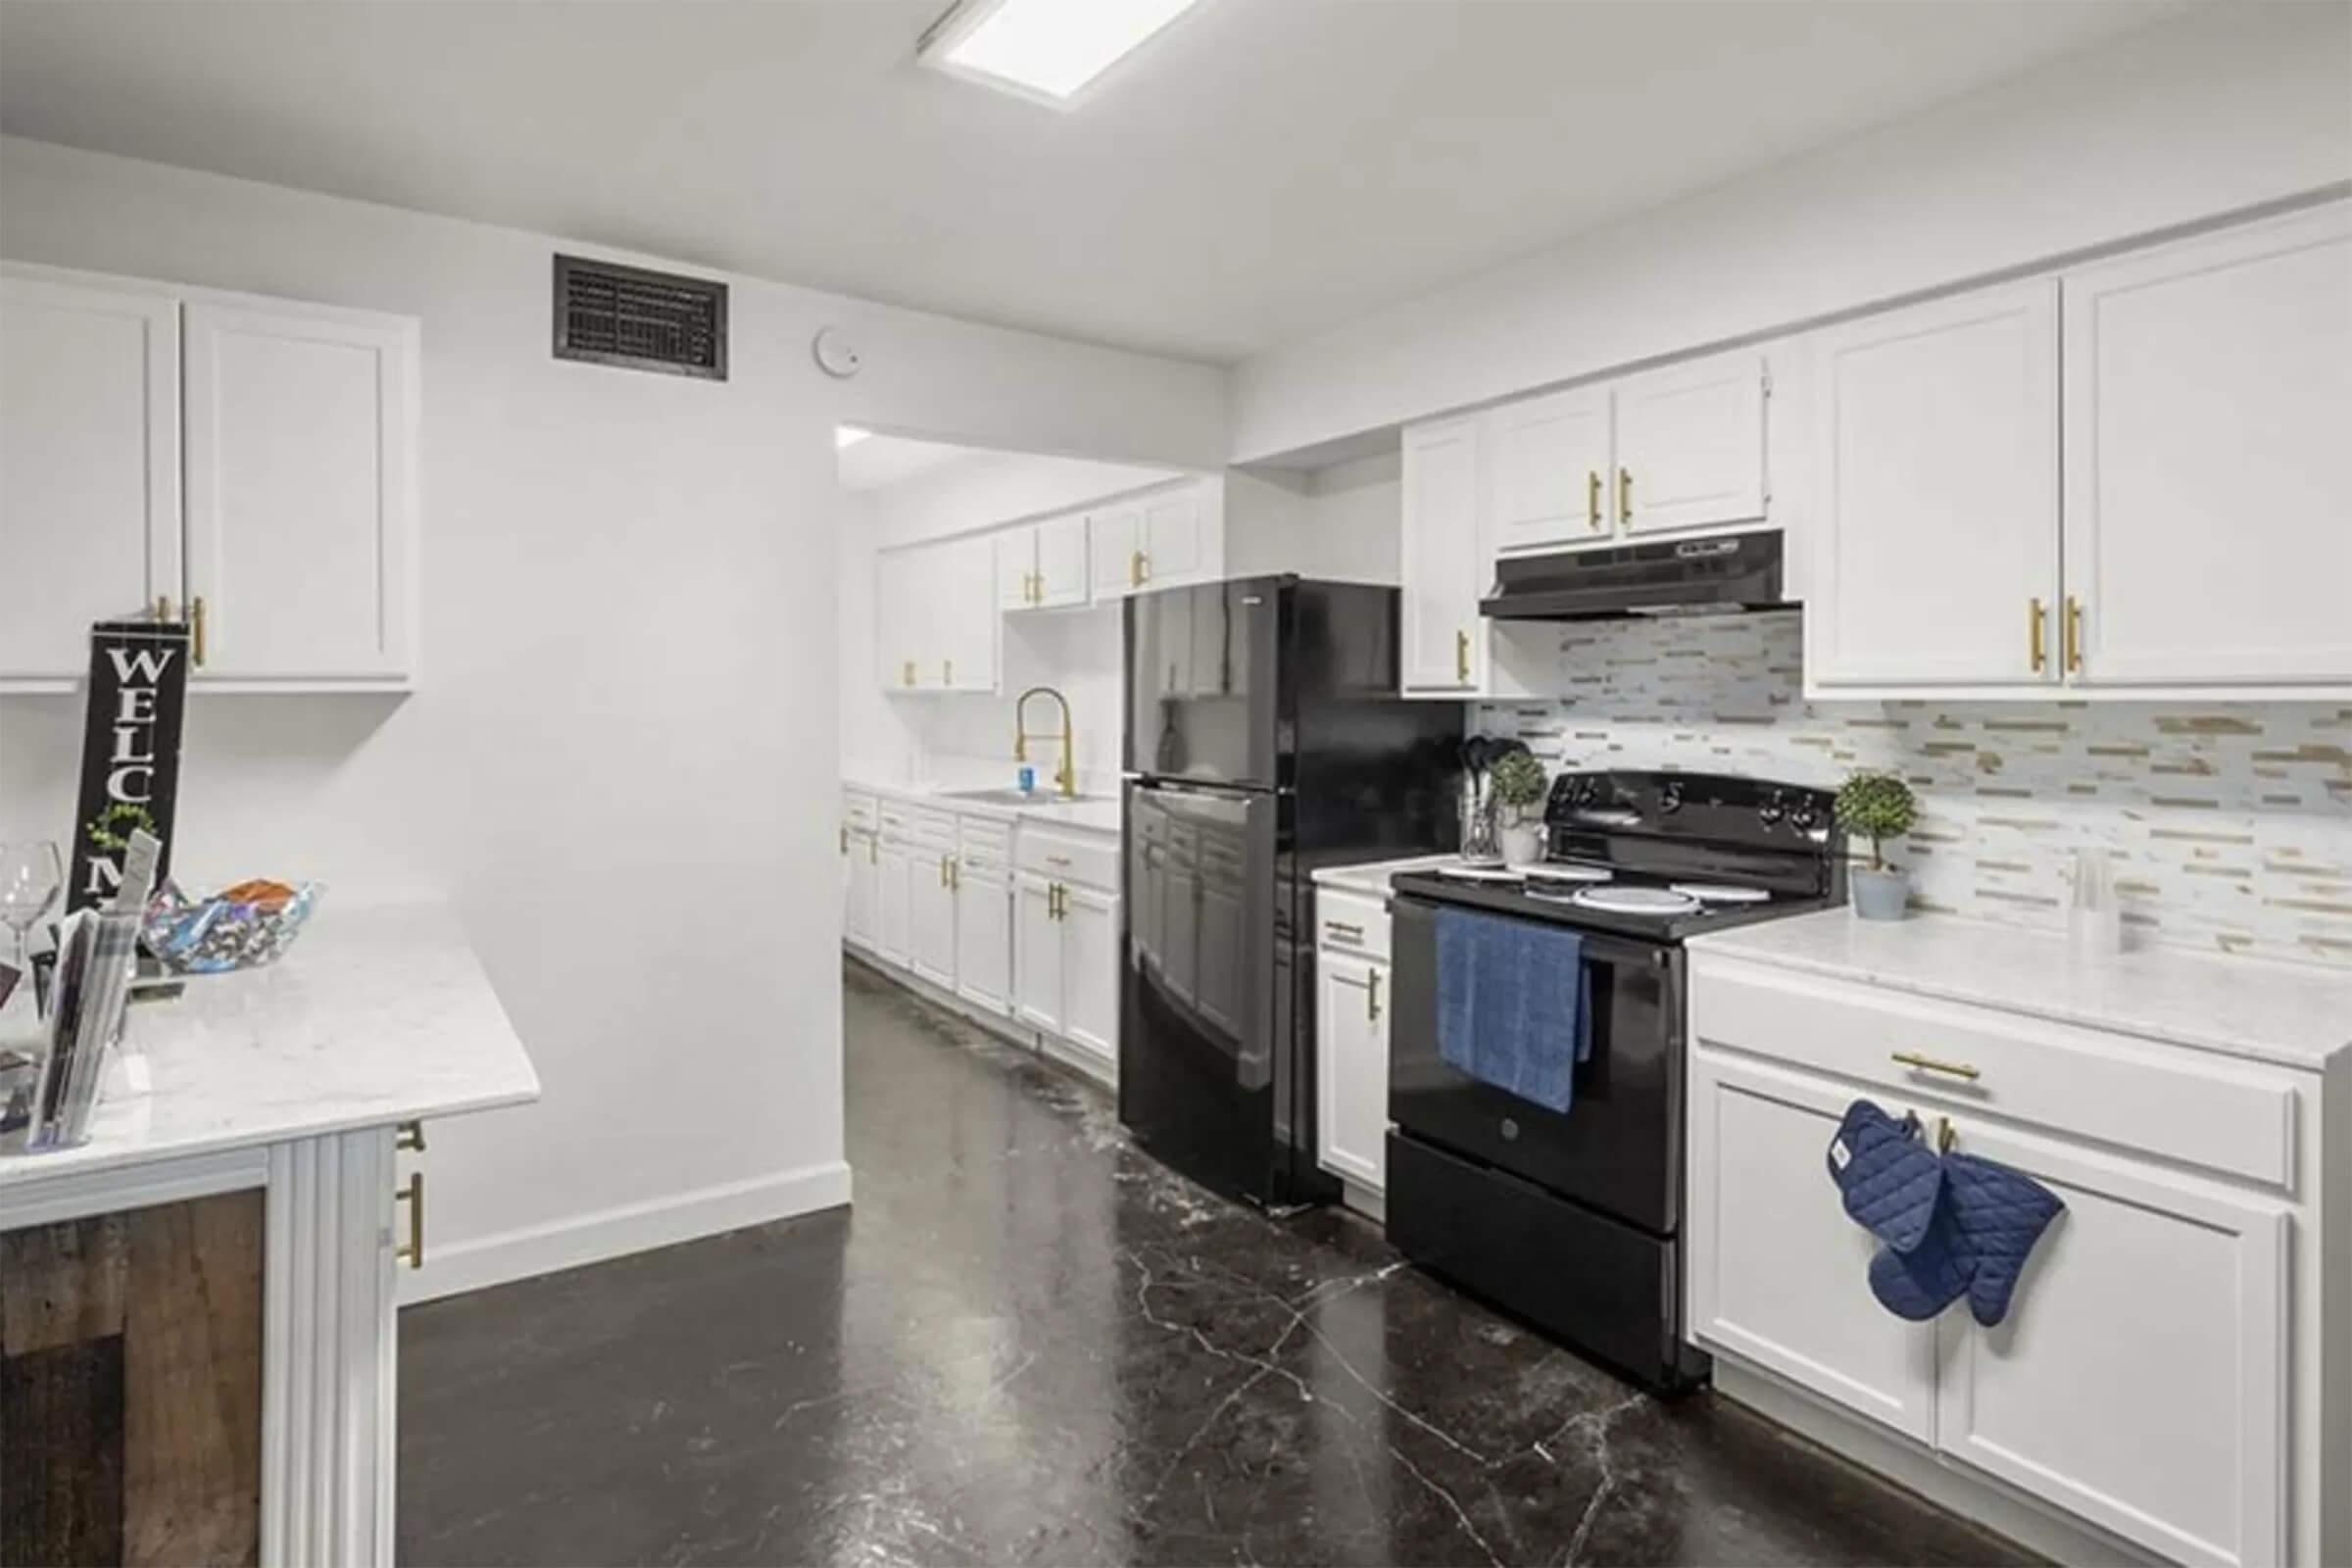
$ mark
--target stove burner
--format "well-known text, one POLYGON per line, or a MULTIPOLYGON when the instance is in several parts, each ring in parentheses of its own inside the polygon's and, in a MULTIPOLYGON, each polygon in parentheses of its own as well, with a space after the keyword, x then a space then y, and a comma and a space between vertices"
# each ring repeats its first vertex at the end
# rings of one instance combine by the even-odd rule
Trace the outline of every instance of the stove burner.
POLYGON ((1442 878, 1474 882, 1517 884, 1526 880, 1520 870, 1461 864, 1438 865, 1435 873, 1442 878))
POLYGON ((1698 900, 1703 904, 1753 904, 1769 902, 1772 895, 1767 889, 1740 886, 1688 883, 1675 883, 1670 885, 1670 890, 1698 900))
POLYGON ((1607 867, 1570 862, 1547 862, 1524 867, 1526 877, 1532 883, 1579 884, 1609 882, 1615 873, 1607 867))
POLYGON ((1663 888, 1631 886, 1625 887, 1598 886, 1581 889, 1568 902, 1581 906, 1619 913, 1668 915, 1688 912, 1701 907, 1700 900, 1688 894, 1663 888))

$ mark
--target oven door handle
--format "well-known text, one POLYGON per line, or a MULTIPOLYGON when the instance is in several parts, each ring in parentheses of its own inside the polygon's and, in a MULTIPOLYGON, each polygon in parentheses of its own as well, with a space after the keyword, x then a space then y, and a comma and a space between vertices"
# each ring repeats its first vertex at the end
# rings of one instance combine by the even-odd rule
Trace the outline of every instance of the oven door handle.
MULTIPOLYGON (((1574 930, 1581 936, 1586 961, 1626 963, 1658 968, 1670 967, 1680 950, 1675 944, 1646 942, 1576 927, 1561 927, 1574 930)), ((1474 913, 1489 914, 1496 918, 1539 924, 1551 924, 1539 918, 1487 909, 1476 906, 1443 903, 1406 892, 1395 895, 1397 905, 1408 905, 1431 916, 1431 934, 1434 941, 1434 915, 1442 908, 1464 908, 1474 913)))

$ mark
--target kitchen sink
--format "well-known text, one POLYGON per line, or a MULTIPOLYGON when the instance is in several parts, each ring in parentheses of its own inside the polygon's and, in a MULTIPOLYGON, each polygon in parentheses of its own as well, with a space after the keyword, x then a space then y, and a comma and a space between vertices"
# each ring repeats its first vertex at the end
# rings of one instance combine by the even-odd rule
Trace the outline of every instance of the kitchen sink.
POLYGON ((938 798, 945 801, 961 801, 994 806, 1035 808, 1068 808, 1116 803, 1116 797, 1102 795, 1082 795, 1069 799, 1051 791, 1023 792, 1014 788, 995 788, 991 789, 945 791, 938 792, 938 798))

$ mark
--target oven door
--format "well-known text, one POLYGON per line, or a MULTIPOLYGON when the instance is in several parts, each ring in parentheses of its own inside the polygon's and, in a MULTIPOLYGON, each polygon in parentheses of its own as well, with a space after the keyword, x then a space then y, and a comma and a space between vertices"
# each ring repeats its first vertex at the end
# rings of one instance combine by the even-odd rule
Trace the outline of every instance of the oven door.
POLYGON ((1393 904, 1394 971, 1389 1114, 1400 1131, 1456 1154, 1497 1168, 1661 1237, 1674 1235, 1679 1225, 1683 1077, 1683 958, 1678 946, 1584 933, 1584 960, 1591 972, 1591 1057, 1576 1067, 1572 1107, 1562 1114, 1474 1079, 1446 1063, 1440 1053, 1437 1023, 1437 903, 1400 895, 1393 904))

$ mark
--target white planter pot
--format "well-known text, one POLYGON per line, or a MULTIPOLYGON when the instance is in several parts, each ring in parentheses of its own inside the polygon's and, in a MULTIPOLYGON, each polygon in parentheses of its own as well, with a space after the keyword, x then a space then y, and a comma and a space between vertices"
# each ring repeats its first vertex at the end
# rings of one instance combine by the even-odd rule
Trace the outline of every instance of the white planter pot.
POLYGON ((1506 864, 1524 864, 1542 859, 1544 852, 1544 829, 1540 821, 1503 825, 1500 830, 1501 845, 1506 864))
POLYGON ((1909 889, 1908 872, 1893 868, 1875 870, 1857 867, 1849 873, 1849 893, 1855 914, 1860 918, 1874 920, 1899 920, 1905 917, 1909 889))

